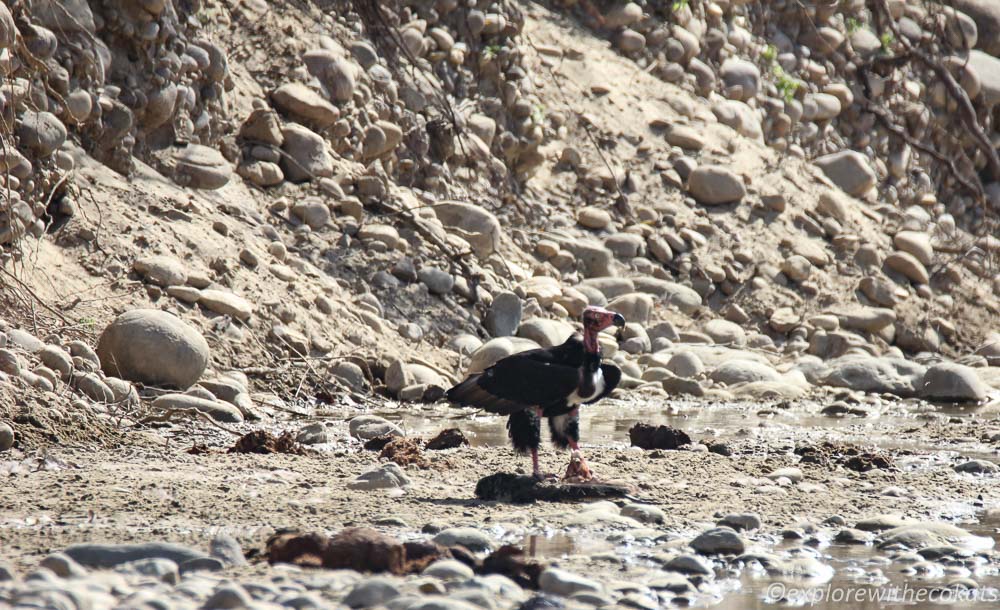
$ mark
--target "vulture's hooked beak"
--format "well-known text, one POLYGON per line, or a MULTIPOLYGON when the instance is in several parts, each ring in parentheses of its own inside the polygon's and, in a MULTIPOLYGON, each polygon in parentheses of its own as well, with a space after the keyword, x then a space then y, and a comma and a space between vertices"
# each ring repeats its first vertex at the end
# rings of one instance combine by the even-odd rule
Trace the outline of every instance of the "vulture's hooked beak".
POLYGON ((625 318, 619 313, 615 313, 612 322, 614 326, 621 328, 625 326, 626 322, 625 318))

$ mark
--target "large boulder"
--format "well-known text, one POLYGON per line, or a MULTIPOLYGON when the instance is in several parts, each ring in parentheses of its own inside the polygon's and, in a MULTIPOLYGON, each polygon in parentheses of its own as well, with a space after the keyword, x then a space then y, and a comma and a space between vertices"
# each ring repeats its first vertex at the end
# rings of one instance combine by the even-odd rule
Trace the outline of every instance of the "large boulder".
POLYGON ((102 332, 98 343, 97 352, 105 374, 149 385, 185 389, 197 382, 209 362, 210 352, 208 344, 199 331, 172 314, 160 310, 138 309, 123 313, 102 332))
POLYGON ((904 397, 914 396, 924 377, 925 369, 921 365, 900 359, 859 356, 845 356, 829 362, 827 367, 816 376, 821 384, 846 388, 857 391, 880 393, 889 393, 904 397))
POLYGON ((65 141, 67 137, 67 130, 65 126, 54 114, 47 112, 25 112, 17 131, 21 145, 28 148, 39 157, 47 157, 53 154, 65 141))
POLYGON ((924 376, 921 394, 924 399, 947 402, 979 402, 985 399, 987 394, 987 388, 973 368, 953 363, 940 363, 929 368, 924 376))
POLYGON ((232 174, 232 166, 219 151, 209 147, 195 144, 190 144, 174 152, 173 159, 175 167, 175 180, 178 184, 196 189, 214 190, 226 186, 232 174))
POLYGON ((985 53, 974 49, 969 55, 969 64, 981 81, 979 97, 986 106, 991 107, 1000 103, 1000 58, 985 53))
POLYGON ((289 115, 307 120, 321 128, 329 127, 340 118, 339 110, 316 92, 299 83, 287 83, 280 86, 271 94, 271 98, 277 108, 289 115))
POLYGON ((281 168, 288 180, 295 182, 303 182, 320 177, 329 177, 333 175, 334 167, 333 159, 327 150, 326 143, 322 137, 305 127, 294 123, 286 125, 282 131, 283 142, 282 149, 286 154, 281 157, 281 168))

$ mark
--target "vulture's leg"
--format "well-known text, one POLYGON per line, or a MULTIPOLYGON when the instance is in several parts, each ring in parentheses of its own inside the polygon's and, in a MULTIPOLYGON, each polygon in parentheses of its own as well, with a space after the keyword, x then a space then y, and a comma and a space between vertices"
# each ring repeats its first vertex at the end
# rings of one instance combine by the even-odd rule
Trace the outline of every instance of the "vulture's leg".
POLYGON ((571 450, 571 461, 563 478, 584 481, 592 480, 593 475, 580 452, 579 443, 579 409, 574 409, 568 414, 549 418, 550 428, 552 435, 553 442, 557 447, 571 450))
POLYGON ((531 453, 533 475, 537 478, 545 478, 540 471, 538 457, 538 450, 541 441, 540 418, 536 410, 528 409, 511 414, 507 423, 509 437, 516 452, 523 455, 531 453))

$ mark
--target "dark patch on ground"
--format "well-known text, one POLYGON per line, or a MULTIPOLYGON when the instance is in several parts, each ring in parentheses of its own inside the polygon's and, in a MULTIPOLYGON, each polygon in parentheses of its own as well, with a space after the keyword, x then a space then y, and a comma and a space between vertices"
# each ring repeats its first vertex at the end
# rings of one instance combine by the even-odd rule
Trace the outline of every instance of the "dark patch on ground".
POLYGON ((629 435, 632 446, 636 446, 646 450, 659 449, 674 450, 692 443, 691 439, 684 431, 663 425, 655 426, 643 423, 636 423, 629 431, 629 435))
POLYGON ((463 433, 457 427, 443 430, 433 438, 427 441, 425 448, 429 450, 443 450, 455 448, 462 446, 469 446, 470 443, 463 433))
POLYGON ((480 479, 475 490, 476 497, 482 500, 516 503, 529 503, 537 501, 563 502, 599 498, 609 498, 628 497, 630 489, 620 484, 599 482, 573 483, 565 483, 549 481, 541 481, 529 475, 517 475, 509 473, 498 473, 480 479))
POLYGON ((887 452, 876 449, 867 449, 850 444, 825 441, 820 444, 799 447, 795 449, 795 453, 800 456, 803 463, 813 463, 827 467, 838 465, 857 472, 866 472, 877 469, 891 469, 895 468, 893 457, 887 452))
POLYGON ((295 439, 294 435, 290 432, 286 431, 277 436, 265 430, 257 430, 243 436, 229 449, 227 453, 250 453, 265 454, 282 453, 298 455, 306 455, 306 450, 295 439))
POLYGON ((424 456, 421 446, 422 441, 418 438, 395 437, 383 447, 381 452, 380 457, 394 462, 400 466, 405 467, 411 465, 415 465, 421 468, 430 468, 430 461, 424 456))

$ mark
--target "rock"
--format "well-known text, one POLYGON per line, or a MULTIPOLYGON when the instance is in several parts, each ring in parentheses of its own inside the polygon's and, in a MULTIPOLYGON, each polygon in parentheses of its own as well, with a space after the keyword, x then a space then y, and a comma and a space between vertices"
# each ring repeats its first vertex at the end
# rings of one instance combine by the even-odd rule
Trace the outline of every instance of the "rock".
POLYGON ((0 50, 8 49, 14 46, 16 42, 19 33, 12 15, 6 3, 0 5, 0 50))
POLYGON ((253 308, 251 304, 241 297, 232 293, 221 290, 213 289, 203 289, 200 294, 198 304, 213 312, 233 317, 244 322, 248 321, 253 312, 253 308))
POLYGON ((916 257, 906 252, 896 251, 886 257, 884 263, 886 267, 902 275, 912 282, 918 284, 928 284, 930 280, 928 272, 926 268, 916 257))
POLYGON ((707 205, 714 205, 738 202, 745 196, 746 192, 742 179, 732 171, 722 166, 701 165, 691 172, 688 181, 688 191, 701 203, 707 205))
POLYGON ((893 241, 896 248, 911 255, 924 265, 930 265, 933 261, 934 252, 931 242, 930 237, 927 233, 918 231, 900 231, 894 236, 893 241))
POLYGON ((403 430, 395 424, 381 417, 373 415, 360 415, 350 420, 349 429, 349 434, 353 437, 365 441, 387 435, 401 437, 405 436, 403 430))
POLYGON ((705 370, 705 366, 697 355, 690 351, 684 350, 674 354, 666 364, 666 368, 677 376, 684 378, 692 378, 700 376, 705 370))
POLYGON ((174 179, 179 185, 195 189, 212 190, 219 189, 227 184, 232 174, 232 166, 219 151, 209 147, 195 144, 189 144, 176 150, 173 155, 174 170, 175 174, 174 179))
POLYGON ((805 257, 798 255, 793 255, 784 260, 781 265, 781 271, 791 280, 800 283, 808 279, 811 275, 813 270, 813 266, 805 257))
POLYGON ((806 95, 803 100, 803 118, 809 121, 822 121, 831 119, 836 117, 841 113, 842 107, 840 99, 833 95, 826 93, 815 93, 806 95))
POLYGON ((858 287, 865 296, 876 305, 891 308, 897 304, 906 294, 900 292, 896 284, 882 277, 866 276, 859 282, 858 287))
POLYGON ((829 362, 827 367, 818 375, 817 381, 825 385, 847 388, 858 391, 881 393, 889 393, 904 397, 914 396, 924 376, 924 368, 918 364, 890 358, 878 358, 863 356, 844 356, 829 362))
POLYGON ((53 114, 49 112, 26 112, 21 119, 21 123, 17 128, 20 145, 29 149, 38 157, 43 158, 51 156, 65 141, 67 137, 67 131, 65 125, 53 114))
POLYGON ((426 386, 449 387, 437 372, 425 366, 418 364, 407 364, 397 359, 388 368, 385 375, 386 385, 390 392, 397 395, 403 388, 419 384, 426 386))
POLYGON ((213 609, 229 609, 250 608, 254 606, 253 599, 249 593, 238 583, 227 581, 223 581, 217 585, 213 592, 207 599, 202 607, 206 610, 213 609))
POLYGON ((108 403, 115 401, 115 394, 108 385, 104 383, 100 377, 94 373, 86 373, 77 377, 74 382, 78 391, 95 402, 108 403))
POLYGON ((985 107, 991 108, 1000 103, 1000 58, 975 50, 969 52, 969 65, 981 81, 981 86, 978 99, 985 107))
POLYGON ((287 179, 293 182, 303 182, 322 177, 332 177, 334 169, 333 159, 327 150, 325 141, 322 137, 303 126, 293 123, 285 126, 282 130, 282 136, 283 140, 282 149, 286 154, 281 157, 280 166, 287 179))
POLYGON ((847 193, 854 196, 860 196, 866 193, 875 186, 877 178, 866 157, 857 151, 849 150, 844 150, 817 158, 812 162, 822 170, 833 183, 847 193))
POLYGON ((673 282, 650 277, 636 277, 634 284, 637 291, 653 294, 687 315, 692 315, 700 309, 702 304, 702 299, 698 292, 687 286, 673 282))
POLYGON ((59 374, 61 380, 65 382, 69 380, 72 374, 74 368, 71 356, 67 351, 60 347, 55 345, 48 345, 38 353, 39 358, 45 366, 59 374))
POLYGON ((443 581, 465 581, 473 578, 474 574, 473 570, 465 564, 453 559, 444 559, 436 561, 423 570, 422 575, 437 578, 443 581))
POLYGON ((734 359, 725 362, 710 373, 709 377, 714 381, 728 386, 745 383, 764 381, 778 381, 781 377, 770 365, 755 361, 734 359))
POLYGON ((205 554, 181 545, 169 543, 155 542, 133 544, 104 544, 88 543, 72 545, 64 550, 65 554, 82 566, 93 568, 112 568, 119 565, 132 562, 157 558, 167 559, 181 565, 187 561, 209 558, 205 554))
POLYGON ((687 125, 672 124, 665 134, 665 138, 670 145, 679 147, 688 150, 700 150, 704 148, 705 144, 705 138, 704 133, 687 125))
POLYGON ((393 151, 401 143, 403 136, 402 130, 396 124, 386 121, 379 121, 365 129, 362 144, 362 157, 366 160, 372 160, 383 156, 393 151))
POLYGON ((369 577, 355 585, 341 602, 351 608, 365 608, 385 606, 390 601, 400 596, 400 591, 396 584, 387 578, 377 577, 369 577))
POLYGON ((222 533, 215 536, 210 542, 210 552, 212 557, 221 560, 228 566, 243 566, 247 565, 246 557, 240 544, 236 539, 226 533, 222 533))
POLYGON ((546 593, 567 597, 577 593, 589 592, 598 593, 603 590, 600 584, 571 572, 557 568, 548 568, 539 575, 539 589, 546 593))
POLYGON ((560 243, 561 249, 570 251, 576 258, 577 262, 582 264, 584 276, 590 278, 611 276, 615 274, 614 256, 610 250, 601 243, 591 239, 579 239, 560 243))
POLYGON ((434 267, 422 267, 418 273, 419 278, 432 294, 443 295, 450 293, 455 285, 455 278, 450 273, 434 267))
POLYGON ((8 423, 0 421, 0 452, 4 452, 10 450, 14 445, 16 438, 13 427, 8 423))
POLYGON ((995 57, 1000 57, 1000 7, 990 0, 956 0, 953 6, 973 19, 977 30, 977 37, 976 46, 984 52, 995 57))
POLYGON ((145 280, 153 284, 164 287, 184 285, 187 280, 187 272, 183 264, 175 258, 167 256, 151 256, 136 259, 133 264, 133 269, 145 278, 145 280))
POLYGON ((229 403, 216 400, 212 400, 188 394, 165 394, 154 400, 152 405, 156 408, 166 411, 195 411, 203 414, 218 422, 229 423, 240 423, 244 421, 242 413, 237 407, 229 403))
POLYGON ((398 465, 393 462, 389 462, 369 470, 361 474, 351 482, 347 483, 348 488, 356 490, 366 490, 389 489, 403 487, 408 485, 412 482, 405 473, 398 465))
POLYGON ((523 292, 526 298, 535 298, 541 306, 549 308, 556 300, 562 296, 562 289, 559 281, 555 278, 547 276, 534 276, 520 283, 517 288, 518 293, 523 292))
POLYGON ((340 117, 340 111, 334 106, 321 96, 304 85, 297 83, 287 83, 280 86, 271 94, 271 98, 276 108, 287 114, 307 120, 321 129, 333 125, 340 117))
POLYGON ((117 377, 154 386, 164 386, 185 389, 191 386, 200 378, 210 359, 209 345, 197 330, 172 314, 157 310, 139 309, 123 313, 103 331, 98 342, 97 353, 105 373, 117 377))
POLYGON ((704 325, 703 329, 706 334, 711 337, 716 344, 738 347, 742 347, 746 345, 747 341, 745 331, 737 324, 724 320, 716 319, 708 322, 704 325))
POLYGON ((518 329, 517 336, 531 340, 545 348, 553 347, 562 344, 575 332, 573 327, 567 323, 563 321, 540 318, 535 318, 522 323, 518 329))
POLYGON ((649 295, 638 293, 632 293, 617 297, 608 302, 607 308, 612 311, 619 313, 628 321, 644 325, 648 323, 654 304, 653 300, 649 295))
POLYGON ((894 548, 919 549, 936 546, 956 546, 970 550, 984 550, 992 548, 994 544, 992 538, 981 536, 976 536, 965 530, 949 523, 915 523, 894 528, 883 532, 877 539, 878 548, 894 548))
POLYGON ((316 198, 307 198, 298 201, 292 206, 291 213, 302 222, 309 226, 312 230, 317 231, 327 226, 331 219, 331 213, 328 205, 320 199, 316 198))
POLYGON ((755 98, 758 92, 760 77, 760 69, 753 63, 735 57, 731 57, 723 62, 720 68, 720 76, 726 89, 739 88, 738 94, 726 96, 743 101, 755 98))
POLYGON ((785 467, 783 468, 779 468, 766 475, 767 478, 773 481, 777 481, 781 479, 786 479, 793 483, 801 482, 804 478, 802 471, 796 467, 785 467))
POLYGON ((446 529, 437 534, 432 541, 442 546, 448 547, 457 545, 462 546, 474 552, 487 551, 493 550, 497 545, 487 534, 475 528, 469 527, 457 527, 446 529))
POLYGON ((522 314, 522 303, 520 298, 515 294, 507 290, 495 295, 486 317, 485 324, 487 331, 494 337, 504 337, 514 335, 520 325, 522 314))
POLYGON ((612 226, 612 219, 610 213, 603 209, 591 206, 588 206, 581 209, 577 216, 577 222, 581 225, 587 228, 597 230, 606 230, 612 226))
POLYGON ((342 360, 334 364, 330 369, 330 374, 339 380, 343 382, 349 387, 356 390, 364 390, 367 386, 367 379, 363 370, 359 365, 353 362, 342 360))
POLYGON ((663 524, 666 520, 666 513, 658 507, 644 504, 631 504, 623 505, 620 515, 631 518, 641 523, 656 524, 663 524))
POLYGON ((974 369, 963 365, 951 363, 940 363, 927 369, 920 392, 922 398, 930 400, 946 402, 980 402, 986 399, 988 389, 974 369))
POLYGON ((350 102, 353 98, 356 86, 355 69, 348 60, 331 51, 323 49, 307 51, 303 56, 303 60, 309 73, 316 77, 328 92, 333 100, 337 102, 350 102))
POLYGON ((1000 471, 1000 467, 990 461, 974 459, 962 463, 955 466, 954 470, 959 473, 982 474, 993 474, 1000 471))
POLYGON ((488 257, 499 248, 503 233, 500 223, 492 213, 480 207, 471 204, 452 201, 435 203, 434 210, 442 224, 471 245, 476 255, 481 258, 488 257))
POLYGON ((633 25, 639 22, 643 17, 643 11, 641 7, 634 2, 627 2, 612 7, 604 17, 604 27, 611 29, 616 29, 633 25))
POLYGON ((736 531, 753 530, 759 530, 762 526, 761 517, 754 513, 735 513, 726 515, 716 523, 720 526, 728 527, 736 531))
POLYGON ((703 555, 740 555, 746 550, 746 544, 735 530, 728 527, 717 527, 701 533, 690 542, 691 548, 703 555))
POLYGON ((254 109, 241 126, 238 137, 248 140, 257 141, 276 147, 281 147, 284 140, 277 114, 269 109, 254 109))
POLYGON ((719 122, 729 127, 748 138, 759 141, 763 139, 761 122, 759 117, 752 108, 742 101, 730 99, 725 99, 713 104, 712 110, 719 122))

